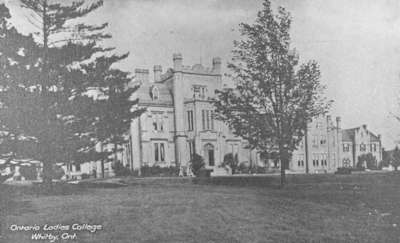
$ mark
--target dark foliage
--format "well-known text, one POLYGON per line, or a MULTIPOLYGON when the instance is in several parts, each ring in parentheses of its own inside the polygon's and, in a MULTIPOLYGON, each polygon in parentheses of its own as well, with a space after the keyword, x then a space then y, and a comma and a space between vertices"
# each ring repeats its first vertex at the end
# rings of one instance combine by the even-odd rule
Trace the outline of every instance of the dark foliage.
POLYGON ((194 175, 197 176, 200 174, 200 170, 204 169, 205 167, 205 163, 203 157, 198 154, 194 154, 192 159, 190 163, 191 169, 194 175))
POLYGON ((217 91, 218 97, 215 103, 218 118, 228 124, 235 134, 247 140, 250 148, 269 153, 276 152, 281 162, 281 173, 282 185, 285 181, 285 174, 291 154, 303 137, 307 123, 313 118, 328 111, 330 102, 325 99, 323 92, 325 88, 320 82, 320 75, 319 66, 315 60, 298 66, 298 56, 295 50, 290 46, 291 40, 290 36, 291 16, 284 8, 280 7, 277 14, 272 12, 270 0, 264 0, 262 10, 258 12, 255 23, 251 25, 243 23, 239 26, 242 38, 234 43, 233 58, 228 67, 232 72, 232 78, 236 84, 234 88, 217 91))
POLYGON ((96 144, 113 144, 115 148, 127 141, 125 134, 129 127, 131 121, 143 111, 130 109, 136 104, 138 100, 130 100, 131 95, 138 87, 127 86, 131 79, 130 74, 115 68, 114 64, 126 58, 128 54, 118 55, 111 53, 114 48, 103 48, 98 44, 111 36, 103 32, 107 24, 96 26, 76 23, 83 17, 102 6, 103 1, 76 1, 65 3, 46 0, 21 0, 22 6, 31 12, 28 16, 34 16, 37 27, 35 34, 37 38, 21 35, 6 22, 10 15, 5 5, 0 5, 0 66, 0 101, 1 105, 0 114, 1 140, 0 155, 4 158, 15 160, 29 159, 42 162, 44 180, 49 183, 53 177, 52 164, 59 163, 81 163, 89 161, 105 160, 118 150, 97 152, 96 144))
POLYGON ((114 163, 112 167, 116 176, 127 176, 132 175, 132 174, 131 170, 127 167, 125 167, 120 161, 116 161, 118 162, 114 163))
POLYGON ((24 165, 26 166, 21 166, 19 169, 20 174, 26 179, 29 180, 36 180, 38 176, 38 169, 37 167, 33 165, 28 166, 24 165))
POLYGON ((227 153, 229 154, 225 154, 224 159, 222 165, 223 166, 229 166, 231 168, 232 172, 232 174, 235 174, 237 170, 238 166, 239 163, 237 153, 235 156, 231 153, 227 153))
POLYGON ((358 161, 356 167, 359 168, 364 168, 364 164, 366 164, 366 168, 369 169, 377 169, 377 162, 376 157, 371 154, 373 153, 367 153, 369 154, 365 154, 358 156, 358 161))
POLYGON ((152 166, 145 166, 141 167, 141 176, 146 177, 174 177, 179 175, 179 167, 173 166, 168 167, 152 166))

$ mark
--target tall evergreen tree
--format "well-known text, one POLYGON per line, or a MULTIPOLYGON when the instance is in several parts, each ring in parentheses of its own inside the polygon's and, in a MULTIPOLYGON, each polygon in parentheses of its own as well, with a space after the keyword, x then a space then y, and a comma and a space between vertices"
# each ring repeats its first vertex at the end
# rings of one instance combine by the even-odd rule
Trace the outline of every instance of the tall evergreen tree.
POLYGON ((52 164, 56 162, 73 163, 101 160, 109 156, 109 154, 96 151, 96 144, 103 142, 123 143, 122 135, 126 132, 131 120, 139 114, 132 109, 138 101, 130 99, 131 95, 138 87, 128 88, 129 74, 112 66, 129 55, 121 55, 111 54, 112 48, 103 48, 98 44, 104 39, 111 37, 103 32, 107 24, 97 26, 84 24, 73 24, 101 6, 104 1, 74 1, 68 4, 60 1, 40 0, 21 0, 22 6, 31 12, 29 20, 37 29, 35 38, 37 42, 34 47, 19 49, 22 56, 30 61, 29 66, 17 61, 13 64, 22 69, 13 76, 7 78, 0 93, 0 101, 2 105, 0 115, 1 124, 4 131, 15 131, 19 144, 5 143, 18 157, 33 159, 43 163, 44 182, 51 182, 51 176, 52 164), (109 119, 109 113, 113 113, 113 119, 109 119))
POLYGON ((226 89, 218 92, 218 98, 215 103, 218 117, 229 125, 236 135, 240 136, 248 141, 252 149, 257 149, 263 153, 271 153, 277 151, 281 166, 281 184, 285 184, 285 170, 288 165, 292 153, 304 135, 307 122, 314 117, 327 111, 329 104, 322 95, 323 87, 320 82, 320 73, 318 65, 315 61, 311 61, 298 67, 298 55, 291 49, 289 32, 291 24, 291 16, 284 8, 280 7, 276 16, 271 9, 271 4, 269 0, 264 0, 262 10, 258 14, 254 24, 241 23, 240 28, 242 39, 234 42, 235 47, 232 61, 228 66, 232 72, 232 78, 236 84, 234 89, 226 89))

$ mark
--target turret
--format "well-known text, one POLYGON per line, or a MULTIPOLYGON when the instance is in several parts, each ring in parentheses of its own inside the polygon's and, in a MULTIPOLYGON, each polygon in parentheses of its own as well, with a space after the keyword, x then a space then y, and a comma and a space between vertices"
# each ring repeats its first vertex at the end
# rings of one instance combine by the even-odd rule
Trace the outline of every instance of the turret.
POLYGON ((161 80, 162 66, 160 65, 155 65, 153 69, 154 73, 154 81, 156 82, 160 82, 161 80))
POLYGON ((221 58, 219 57, 214 57, 212 60, 212 72, 216 74, 221 74, 221 58))
POLYGON ((180 71, 182 70, 182 66, 183 60, 182 54, 178 53, 174 53, 176 54, 173 54, 173 58, 174 68, 175 71, 180 71))

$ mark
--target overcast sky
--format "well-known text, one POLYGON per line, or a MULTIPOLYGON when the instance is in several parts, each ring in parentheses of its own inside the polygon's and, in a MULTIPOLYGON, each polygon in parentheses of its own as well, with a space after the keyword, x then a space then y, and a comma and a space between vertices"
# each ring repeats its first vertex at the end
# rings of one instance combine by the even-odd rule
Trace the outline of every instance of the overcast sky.
MULTIPOLYGON (((292 33, 293 46, 298 50, 302 62, 313 58, 320 64, 322 73, 322 82, 327 85, 327 97, 335 101, 331 111, 332 116, 342 116, 342 128, 349 128, 366 124, 375 134, 382 134, 384 146, 390 149, 396 140, 400 140, 400 122, 395 121, 391 113, 400 114, 399 100, 400 88, 400 0, 274 0, 274 7, 281 5, 288 9, 293 16, 292 33)), ((109 22, 109 32, 114 35, 111 43, 120 52, 130 52, 129 58, 119 65, 122 69, 132 71, 136 68, 147 68, 151 70, 154 64, 161 64, 164 70, 172 66, 172 53, 182 52, 185 66, 200 62, 206 66, 210 66, 212 57, 219 56, 225 61, 229 60, 233 40, 238 38, 238 24, 242 22, 253 22, 257 12, 261 7, 261 1, 253 0, 105 0, 105 6, 88 17, 90 21, 109 22)), ((8 0, 9 5, 13 8, 14 22, 22 31, 28 31, 27 24, 20 20, 25 16, 16 10, 16 0, 8 0)))

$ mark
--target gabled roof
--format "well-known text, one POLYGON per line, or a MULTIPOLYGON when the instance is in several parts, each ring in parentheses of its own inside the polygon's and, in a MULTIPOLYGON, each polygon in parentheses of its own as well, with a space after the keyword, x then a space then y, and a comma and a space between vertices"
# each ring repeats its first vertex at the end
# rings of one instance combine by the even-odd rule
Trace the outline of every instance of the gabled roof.
POLYGON ((355 131, 359 128, 353 128, 351 129, 343 129, 342 132, 342 141, 350 142, 354 141, 355 133, 355 131))
MULTIPOLYGON (((342 132, 342 141, 350 142, 354 141, 355 136, 355 132, 360 129, 361 129, 361 126, 359 127, 348 129, 343 129, 342 132)), ((367 129, 368 133, 369 137, 370 135, 370 140, 375 142, 379 142, 380 140, 378 136, 377 136, 373 133, 367 129)))

